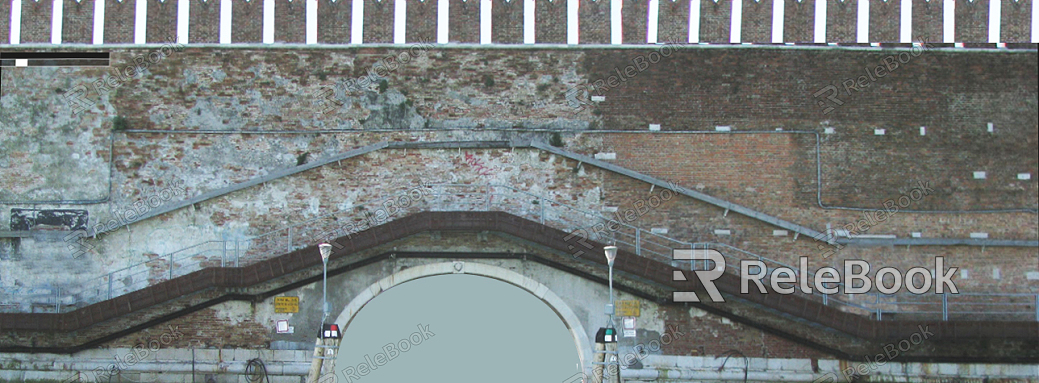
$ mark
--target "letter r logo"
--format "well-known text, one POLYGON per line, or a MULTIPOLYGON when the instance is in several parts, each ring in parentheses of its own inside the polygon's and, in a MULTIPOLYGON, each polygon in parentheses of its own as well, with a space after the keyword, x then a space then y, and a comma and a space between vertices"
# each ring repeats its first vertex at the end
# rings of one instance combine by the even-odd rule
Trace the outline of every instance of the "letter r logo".
MULTIPOLYGON (((713 281, 717 279, 724 273, 725 265, 724 257, 718 251, 711 249, 704 250, 674 249, 673 254, 673 260, 693 260, 695 265, 695 260, 710 260, 715 263, 713 270, 700 270, 694 271, 694 273, 707 291, 710 297, 712 302, 724 302, 724 301, 713 281)), ((696 293, 691 291, 673 292, 673 298, 674 302, 700 302, 696 293)), ((673 281, 687 281, 687 279, 681 270, 674 270, 673 277, 673 281)))

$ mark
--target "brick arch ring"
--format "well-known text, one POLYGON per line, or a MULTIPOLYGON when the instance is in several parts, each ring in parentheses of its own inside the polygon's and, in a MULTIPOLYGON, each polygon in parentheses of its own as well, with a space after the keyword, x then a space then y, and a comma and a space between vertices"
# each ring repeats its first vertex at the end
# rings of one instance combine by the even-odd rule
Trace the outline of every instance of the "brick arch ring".
POLYGON ((480 263, 468 262, 442 262, 410 267, 384 278, 358 293, 332 323, 344 323, 341 331, 346 331, 356 314, 369 302, 383 292, 395 286, 421 278, 440 275, 457 274, 475 275, 498 280, 518 287, 532 294, 550 307, 564 323, 573 337, 581 364, 580 369, 587 374, 591 372, 591 344, 587 333, 579 319, 566 303, 546 286, 531 278, 504 268, 480 263))

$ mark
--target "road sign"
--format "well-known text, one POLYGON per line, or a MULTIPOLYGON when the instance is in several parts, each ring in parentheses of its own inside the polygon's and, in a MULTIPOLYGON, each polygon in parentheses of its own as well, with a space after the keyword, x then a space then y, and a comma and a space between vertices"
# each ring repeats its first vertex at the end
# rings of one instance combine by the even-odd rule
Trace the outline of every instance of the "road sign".
POLYGON ((622 321, 623 325, 623 336, 627 338, 630 337, 636 337, 636 317, 624 317, 622 321))
POLYGON ((299 297, 275 297, 274 305, 275 307, 275 313, 299 313, 299 297))
POLYGON ((640 316, 640 310, 639 301, 635 300, 620 300, 616 302, 616 316, 629 317, 636 317, 640 316))

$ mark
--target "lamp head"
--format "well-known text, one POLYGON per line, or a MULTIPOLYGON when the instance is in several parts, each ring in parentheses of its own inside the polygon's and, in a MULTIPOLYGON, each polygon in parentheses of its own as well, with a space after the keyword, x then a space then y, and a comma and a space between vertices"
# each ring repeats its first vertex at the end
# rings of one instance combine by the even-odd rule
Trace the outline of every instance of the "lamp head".
POLYGON ((604 247, 604 251, 609 264, 612 266, 616 258, 617 252, 617 248, 618 247, 610 245, 612 246, 608 246, 604 247))
POLYGON ((327 261, 330 255, 332 245, 331 245, 327 243, 321 243, 323 244, 319 244, 319 250, 321 257, 323 261, 327 261))

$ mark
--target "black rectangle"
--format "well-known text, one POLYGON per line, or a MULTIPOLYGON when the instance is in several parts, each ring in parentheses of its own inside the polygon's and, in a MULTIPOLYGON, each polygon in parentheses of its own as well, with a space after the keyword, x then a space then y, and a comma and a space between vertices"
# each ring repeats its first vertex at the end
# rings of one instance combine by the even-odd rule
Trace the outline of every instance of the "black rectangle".
POLYGON ((93 59, 102 59, 106 60, 110 59, 110 52, 0 52, 0 59, 8 60, 9 59, 25 59, 70 60, 93 59))
POLYGON ((41 226, 49 226, 59 228, 66 230, 85 230, 88 222, 88 210, 58 209, 45 210, 29 209, 23 209, 13 208, 11 211, 11 221, 10 226, 12 231, 26 231, 41 228, 41 226))

